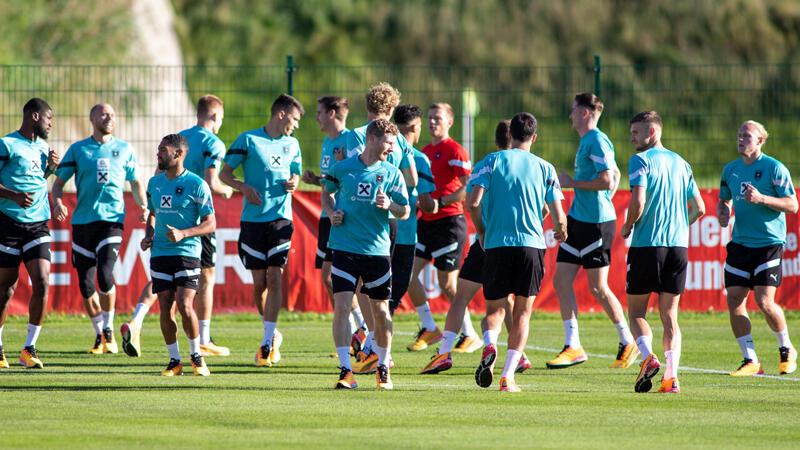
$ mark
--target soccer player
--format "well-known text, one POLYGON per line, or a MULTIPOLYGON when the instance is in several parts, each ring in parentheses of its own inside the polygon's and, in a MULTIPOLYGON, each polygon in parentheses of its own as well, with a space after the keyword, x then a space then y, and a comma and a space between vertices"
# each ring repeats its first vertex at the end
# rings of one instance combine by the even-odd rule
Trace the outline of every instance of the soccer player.
POLYGON ((61 157, 50 148, 46 141, 53 123, 53 113, 51 107, 41 98, 32 98, 23 106, 23 119, 19 130, 0 138, 0 229, 4 230, 0 237, 0 368, 9 368, 3 349, 2 333, 7 315, 8 304, 17 286, 20 262, 24 262, 31 281, 32 291, 29 303, 29 319, 26 341, 18 361, 26 368, 37 369, 44 368, 35 347, 40 333, 47 301, 49 282, 51 252, 50 247, 51 238, 48 223, 51 215, 47 194, 47 177, 53 173, 61 157))
POLYGON ((410 209, 411 213, 407 219, 398 222, 395 248, 391 258, 392 276, 392 293, 389 305, 392 316, 401 303, 403 297, 407 291, 411 278, 417 240, 417 216, 416 211, 417 205, 423 211, 430 213, 436 212, 436 203, 429 194, 435 191, 435 186, 430 168, 430 162, 425 154, 413 147, 419 140, 422 128, 422 109, 415 105, 405 104, 397 107, 393 116, 400 133, 410 145, 412 150, 418 177, 418 182, 416 187, 407 188, 410 209))
POLYGON ((116 120, 115 110, 108 104, 97 104, 91 108, 89 116, 93 131, 90 137, 72 144, 64 156, 56 172, 57 177, 52 188, 56 220, 64 221, 68 214, 68 209, 62 200, 64 184, 74 175, 77 192, 77 203, 72 216, 72 263, 77 272, 79 287, 85 308, 91 320, 96 335, 93 347, 88 351, 93 354, 117 353, 118 349, 113 333, 116 293, 113 275, 113 267, 117 259, 122 240, 125 213, 124 194, 125 181, 129 182, 135 201, 140 208, 139 221, 144 223, 148 215, 144 186, 139 179, 135 156, 132 145, 113 136, 116 120))
MULTIPOLYGON (((483 285, 484 279, 484 265, 485 253, 478 239, 474 240, 459 272, 457 290, 451 307, 448 311, 445 323, 445 329, 439 349, 426 366, 421 370, 420 374, 436 374, 452 367, 451 352, 470 353, 481 347, 481 340, 463 335, 459 336, 458 331, 463 322, 463 312, 467 310, 468 305, 483 285), (462 339, 468 339, 467 345, 463 345, 462 339)), ((495 144, 498 151, 511 149, 510 120, 503 120, 498 123, 495 132, 495 144)), ((510 332, 513 322, 513 295, 506 299, 504 321, 506 327, 510 332)), ((486 329, 486 321, 482 320, 484 346, 496 345, 498 334, 486 329)), ((483 165, 484 159, 475 165, 466 190, 467 195, 471 194, 476 177, 483 165)), ((524 372, 532 366, 524 351, 517 366, 516 373, 524 372)), ((487 223, 486 210, 482 210, 484 223, 487 223)), ((549 212, 546 207, 541 219, 546 217, 549 212)))
POLYGON ((238 245, 240 258, 253 277, 254 300, 262 317, 264 331, 262 343, 255 356, 255 365, 268 367, 280 360, 279 348, 283 337, 275 330, 282 299, 282 273, 288 257, 293 231, 291 198, 299 183, 302 165, 300 147, 297 139, 291 136, 304 112, 303 106, 293 96, 282 94, 272 103, 270 119, 264 127, 248 131, 240 135, 229 149, 224 160, 226 164, 221 173, 221 179, 233 188, 242 192, 245 198, 241 218, 241 231, 238 245), (241 165, 244 173, 244 181, 239 180, 232 172, 241 165))
POLYGON ((647 307, 652 292, 657 293, 660 316, 664 331, 663 340, 666 366, 658 393, 680 393, 677 375, 681 348, 681 335, 677 320, 679 298, 685 287, 689 226, 705 213, 705 208, 689 164, 677 154, 663 147, 661 142, 662 120, 656 111, 643 111, 630 120, 631 141, 638 153, 633 155, 629 163, 629 177, 631 188, 631 197, 626 220, 620 232, 621 238, 628 238, 633 231, 627 262, 626 290, 631 328, 643 360, 634 388, 636 392, 648 392, 652 387, 652 379, 662 367, 652 349, 652 331, 646 319, 647 307))
MULTIPOLYGON (((528 338, 531 309, 539 290, 544 270, 544 255, 546 247, 542 225, 542 213, 546 203, 553 216, 555 238, 562 242, 567 236, 565 217, 561 204, 563 198, 554 166, 529 152, 536 138, 537 122, 534 116, 528 113, 519 113, 511 120, 512 149, 497 152, 486 156, 480 171, 476 173, 472 192, 467 200, 467 206, 479 237, 480 243, 485 250, 484 271, 484 294, 487 300, 487 329, 498 335, 504 313, 504 304, 509 294, 514 294, 513 321, 508 340, 508 351, 500 382, 500 391, 519 392, 520 388, 515 383, 514 375, 528 338), (482 216, 486 209, 486 222, 482 216)), ((493 379, 493 370, 497 355, 496 344, 485 346, 480 364, 475 375, 478 385, 485 388, 491 386, 493 379)))
POLYGON ((613 145, 605 133, 598 129, 597 124, 604 107, 603 102, 592 93, 578 93, 574 98, 570 115, 572 127, 581 137, 574 164, 575 179, 562 170, 558 176, 562 188, 574 188, 574 199, 568 213, 567 222, 569 239, 559 245, 553 282, 558 299, 565 332, 565 344, 562 351, 545 365, 550 369, 564 368, 585 362, 588 358, 580 342, 577 318, 577 302, 573 284, 581 266, 585 269, 591 294, 603 308, 618 331, 619 343, 616 360, 612 363, 611 368, 626 368, 631 365, 638 353, 621 306, 617 298, 608 286, 608 276, 611 259, 611 250, 616 232, 616 215, 614 206, 611 201, 619 182, 619 171, 615 162, 613 145))
MULTIPOLYGON (((430 160, 436 188, 432 196, 436 200, 438 208, 434 215, 423 212, 418 223, 418 242, 411 283, 409 289, 409 295, 422 321, 422 326, 414 340, 407 347, 409 351, 419 351, 442 339, 442 334, 433 319, 424 289, 419 279, 419 274, 430 261, 434 259, 439 285, 444 296, 452 303, 457 287, 458 270, 461 260, 462 250, 467 238, 467 226, 462 203, 466 195, 465 191, 471 168, 468 154, 458 143, 449 136, 449 130, 453 124, 454 114, 453 108, 448 103, 436 103, 430 106, 428 113, 428 127, 432 137, 431 143, 425 146, 422 151, 430 160)), ((469 313, 465 311, 461 330, 463 335, 479 340, 472 325, 469 313)))
POLYGON ((199 326, 193 303, 198 288, 201 265, 202 246, 200 237, 215 232, 216 225, 210 189, 205 181, 185 168, 183 163, 189 150, 189 144, 185 137, 179 134, 171 134, 164 137, 159 145, 157 154, 158 168, 163 172, 149 179, 147 192, 149 214, 144 238, 140 241, 142 250, 151 249, 150 266, 153 292, 157 294, 159 303, 161 328, 170 357, 167 368, 162 372, 163 376, 183 375, 182 365, 177 338, 178 329, 172 310, 175 303, 182 319, 182 324, 189 342, 190 359, 195 376, 208 376, 210 373, 200 352, 199 326))
POLYGON ((367 129, 364 151, 360 154, 339 162, 323 181, 322 204, 332 223, 329 246, 333 251, 332 274, 335 306, 334 310, 333 335, 341 370, 336 389, 352 389, 357 386, 350 363, 349 346, 350 335, 347 320, 352 299, 360 279, 362 293, 368 296, 372 302, 375 343, 374 349, 378 356, 376 375, 378 389, 393 389, 389 368, 392 332, 392 321, 388 305, 391 289, 389 214, 401 220, 408 217, 410 210, 406 193, 406 185, 399 170, 387 162, 396 141, 397 127, 386 119, 378 119, 371 122, 367 129), (340 192, 335 201, 332 195, 340 192))
POLYGON ((779 374, 793 373, 797 366, 797 352, 789 338, 787 323, 782 308, 774 303, 775 292, 782 280, 782 255, 786 237, 785 213, 795 214, 798 210, 798 203, 789 171, 782 163, 763 153, 761 149, 769 135, 762 124, 752 121, 745 121, 738 130, 738 152, 742 157, 730 163, 723 169, 717 210, 720 226, 728 226, 732 205, 736 215, 731 240, 727 245, 727 257, 725 267, 725 282, 731 327, 744 357, 742 365, 730 375, 741 376, 763 374, 762 366, 756 354, 751 333, 751 324, 746 307, 746 300, 750 290, 754 291, 755 301, 764 314, 767 323, 777 338, 780 358, 779 374))
MULTIPOLYGON (((308 170, 303 173, 302 180, 306 183, 321 186, 321 180, 325 178, 333 167, 338 158, 342 159, 346 152, 347 137, 350 132, 346 127, 346 120, 349 113, 349 104, 347 98, 335 96, 326 96, 318 99, 318 105, 316 119, 322 132, 328 134, 323 140, 320 159, 320 175, 316 175, 313 171, 308 170)), ((334 306, 331 276, 331 268, 332 254, 327 246, 331 226, 330 219, 322 209, 318 232, 318 246, 315 261, 315 267, 321 270, 322 280, 332 306, 334 306)), ((366 323, 357 302, 354 297, 351 311, 351 315, 355 323, 351 323, 354 332, 359 338, 362 343, 368 332, 366 323)))
MULTIPOLYGON (((347 144, 347 157, 351 157, 361 153, 365 146, 367 128, 370 123, 378 119, 390 120, 396 107, 400 101, 400 92, 389 84, 382 82, 372 87, 365 96, 367 116, 367 123, 360 127, 355 129, 348 135, 347 144)), ((407 187, 413 187, 417 185, 418 179, 411 147, 401 134, 396 134, 393 150, 387 157, 387 162, 400 169, 407 187)), ((357 361, 353 369, 355 373, 370 373, 377 368, 378 355, 373 350, 375 339, 374 333, 370 332, 364 340, 360 333, 354 334, 351 345, 356 356, 357 361)), ((357 299, 370 330, 374 330, 374 325, 369 323, 373 315, 370 311, 371 303, 366 295, 359 293, 357 299)), ((397 228, 397 219, 391 216, 389 220, 390 232, 390 254, 394 253, 395 239, 397 228)))

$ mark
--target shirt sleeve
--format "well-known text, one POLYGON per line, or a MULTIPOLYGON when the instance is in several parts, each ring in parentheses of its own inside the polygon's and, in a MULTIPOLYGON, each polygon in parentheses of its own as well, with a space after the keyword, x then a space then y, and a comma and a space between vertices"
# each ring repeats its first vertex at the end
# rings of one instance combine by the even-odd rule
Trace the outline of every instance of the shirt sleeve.
POLYGON ((649 169, 644 159, 640 155, 636 154, 631 157, 628 170, 629 172, 629 182, 631 187, 638 186, 647 187, 647 174, 649 173, 649 169))
POLYGON ((136 160, 134 152, 134 149, 129 147, 130 152, 128 159, 125 163, 125 167, 126 181, 133 181, 138 179, 138 169, 136 160))
POLYGON ((241 165, 246 158, 247 154, 247 137, 243 134, 238 137, 226 154, 223 161, 234 169, 241 165))
POLYGON ((391 200, 396 203, 402 205, 408 205, 409 203, 406 185, 403 177, 399 170, 394 171, 394 175, 392 183, 388 187, 388 193, 391 200))
POLYGON ((415 163, 418 176, 418 182, 416 188, 418 194, 422 194, 435 192, 436 188, 430 165, 425 159, 421 159, 418 165, 415 163))
POLYGON ((776 195, 780 198, 787 197, 795 194, 795 192, 790 174, 788 170, 784 165, 779 163, 775 168, 772 175, 772 183, 776 192, 776 195))
POLYGON ((720 184, 719 195, 719 199, 724 200, 722 201, 727 201, 732 199, 732 193, 728 184, 727 179, 729 170, 729 166, 726 165, 722 173, 720 184))
POLYGON ((487 190, 490 188, 491 175, 496 161, 495 155, 490 155, 483 159, 480 169, 473 172, 468 183, 474 186, 480 186, 487 190))
POLYGON ((402 135, 398 135, 397 138, 399 149, 401 153, 400 169, 404 169, 410 167, 415 167, 415 161, 413 155, 414 149, 410 146, 406 140, 402 135))
POLYGON ((357 132, 354 130, 349 133, 347 137, 346 152, 346 157, 351 157, 359 154, 363 152, 364 146, 364 138, 357 132))
POLYGON ((463 147, 457 144, 456 144, 450 157, 448 164, 456 177, 461 177, 469 175, 471 172, 472 167, 469 159, 469 155, 463 147))
POLYGON ((155 211, 154 206, 152 198, 151 191, 152 182, 153 178, 152 177, 148 183, 146 192, 147 202, 147 209, 151 211, 155 211))
POLYGON ((485 159, 478 162, 474 167, 467 184, 465 191, 468 194, 472 192, 475 181, 481 172, 482 168, 483 168, 485 159))
POLYGON ((204 153, 204 167, 209 168, 213 167, 219 171, 225 150, 225 146, 223 142, 219 139, 215 139, 210 147, 204 153))
POLYGON ((338 176, 336 169, 339 165, 335 164, 329 171, 327 176, 321 180, 322 187, 324 187, 327 192, 332 194, 339 190, 339 183, 338 176))
POLYGON ((612 170, 616 167, 616 163, 614 161, 614 154, 613 147, 606 141, 602 139, 597 139, 591 146, 589 150, 589 157, 593 164, 596 172, 601 172, 607 170, 612 170))
POLYGON ((550 203, 563 200, 564 198, 554 166, 548 163, 545 173, 545 202, 550 203))
POLYGON ((688 176, 687 190, 686 194, 688 198, 693 198, 700 195, 700 192, 693 175, 690 165, 686 162, 686 168, 688 176))
POLYGON ((300 175, 302 170, 302 160, 301 151, 299 143, 295 143, 296 147, 296 152, 292 161, 290 165, 290 173, 300 175))
POLYGON ((196 203, 199 217, 202 217, 214 213, 213 202, 209 186, 205 181, 201 181, 198 185, 193 200, 196 203))
MULTIPOLYGON (((74 156, 73 146, 70 146, 60 162, 55 172, 55 173, 61 180, 65 182, 69 180, 75 173, 76 169, 76 163, 74 156)), ((0 155, 2 155, 2 149, 5 147, 0 144, 0 155)))

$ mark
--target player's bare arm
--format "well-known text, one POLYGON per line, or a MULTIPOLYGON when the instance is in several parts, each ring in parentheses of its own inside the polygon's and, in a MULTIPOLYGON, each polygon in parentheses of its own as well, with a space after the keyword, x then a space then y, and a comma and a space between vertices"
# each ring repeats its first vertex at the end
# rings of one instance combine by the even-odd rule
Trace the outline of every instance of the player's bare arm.
POLYGON ((66 182, 59 177, 57 177, 51 189, 51 194, 55 219, 60 222, 63 222, 66 218, 68 214, 68 209, 63 202, 63 188, 65 183, 66 182))
POLYGON ((262 202, 262 194, 257 191, 256 189, 240 180, 233 174, 233 168, 225 163, 219 177, 219 178, 229 186, 243 193, 248 202, 254 205, 260 205, 262 202))
POLYGON ((627 216, 619 235, 626 240, 631 233, 631 232, 636 221, 638 221, 643 212, 646 199, 646 192, 644 187, 640 186, 633 186, 631 192, 631 197, 627 216))
POLYGON ((793 214, 798 211, 798 202, 795 194, 785 197, 774 197, 763 194, 756 188, 749 183, 744 193, 745 200, 751 203, 763 205, 775 211, 793 214))
POLYGON ((702 197, 699 195, 689 199, 688 204, 689 204, 688 213, 688 220, 690 225, 705 214, 705 206, 702 197))

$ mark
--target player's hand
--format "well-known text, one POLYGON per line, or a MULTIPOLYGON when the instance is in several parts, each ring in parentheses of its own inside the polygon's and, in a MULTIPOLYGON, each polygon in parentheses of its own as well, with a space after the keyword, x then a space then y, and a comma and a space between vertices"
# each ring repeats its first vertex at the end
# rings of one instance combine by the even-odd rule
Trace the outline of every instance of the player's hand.
POLYGON ((67 218, 68 213, 68 209, 63 203, 60 199, 55 202, 54 208, 55 210, 55 217, 57 221, 62 222, 67 218))
POLYGON ((185 237, 185 233, 181 230, 175 228, 167 224, 166 226, 168 229, 166 235, 169 241, 174 242, 179 242, 185 237))
POLYGON ((234 191, 233 190, 230 186, 223 186, 222 192, 221 194, 224 199, 230 199, 232 196, 234 191))
POLYGON ((563 170, 559 168, 558 180, 559 178, 559 184, 560 184, 562 188, 571 188, 573 179, 563 170))
POLYGON ((246 184, 242 184, 240 190, 244 195, 248 202, 254 205, 261 205, 262 201, 262 195, 256 189, 251 186, 246 184))
POLYGON ((321 177, 317 176, 314 172, 310 170, 306 170, 303 174, 302 177, 302 181, 307 184, 309 184, 320 185, 320 181, 321 177))
POLYGON ((342 224, 343 222, 344 216, 344 212, 341 210, 335 210, 329 217, 333 226, 337 226, 342 224))
POLYGON ((335 161, 340 161, 344 160, 346 156, 345 147, 341 147, 337 148, 334 148, 333 153, 335 161))
POLYGON ((748 184, 745 190, 744 195, 745 200, 751 203, 756 204, 760 204, 764 202, 764 197, 752 184, 748 184))
POLYGON ((720 227, 727 227, 729 223, 730 219, 730 207, 726 204, 720 201, 717 206, 717 214, 720 227))
POLYGON ((294 192, 297 188, 299 184, 299 177, 295 176, 292 176, 291 178, 283 182, 284 187, 287 193, 290 193, 294 192))
POLYGON ((49 149, 48 160, 48 166, 52 172, 53 171, 57 168, 57 167, 60 162, 61 158, 60 154, 52 149, 49 149))
POLYGON ((391 204, 391 201, 388 196, 384 193, 379 186, 376 195, 375 200, 375 204, 379 209, 388 210, 391 204))
POLYGON ((140 213, 137 217, 140 223, 146 223, 149 214, 149 210, 145 207, 140 208, 140 213))
POLYGON ((34 192, 16 192, 12 195, 11 200, 13 201, 23 208, 27 208, 33 205, 34 201, 34 192))
POLYGON ((632 229, 632 227, 626 224, 624 224, 620 232, 620 236, 624 239, 626 239, 630 236, 632 229))
POLYGON ((566 241, 567 237, 567 230, 565 225, 562 225, 562 226, 554 228, 554 237, 558 242, 562 242, 566 241))
POLYGON ((142 240, 140 244, 141 249, 144 251, 152 247, 153 240, 152 236, 147 237, 147 236, 142 239, 142 240))

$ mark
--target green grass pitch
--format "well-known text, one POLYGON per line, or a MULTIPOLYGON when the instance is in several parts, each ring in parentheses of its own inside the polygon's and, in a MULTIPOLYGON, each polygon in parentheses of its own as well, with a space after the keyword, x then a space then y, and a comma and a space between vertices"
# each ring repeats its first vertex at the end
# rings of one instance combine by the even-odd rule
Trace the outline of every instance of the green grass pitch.
MULTIPOLYGON (((154 314, 147 317, 142 335, 143 357, 133 359, 122 354, 97 356, 86 353, 94 340, 87 317, 51 315, 47 318, 38 345, 45 368, 38 371, 24 370, 16 363, 24 338, 26 317, 9 317, 3 337, 11 368, 0 371, 0 448, 244 448, 248 447, 387 448, 735 448, 739 447, 786 448, 800 446, 800 373, 777 377, 778 352, 775 339, 760 314, 753 314, 754 339, 767 376, 736 378, 727 375, 742 359, 724 313, 684 313, 680 316, 683 338, 679 395, 656 394, 658 376, 652 393, 638 395, 632 391, 639 364, 624 370, 608 368, 617 346, 616 332, 604 315, 585 314, 580 317, 582 343, 591 356, 585 364, 564 370, 547 370, 543 364, 562 347, 563 331, 558 315, 534 312, 527 352, 534 365, 531 370, 516 377, 523 390, 521 394, 498 393, 497 381, 505 356, 505 331, 502 335, 495 385, 488 389, 477 388, 473 375, 481 353, 454 356, 454 368, 439 375, 417 375, 435 349, 410 354, 405 348, 416 328, 415 316, 398 316, 395 325, 393 391, 375 391, 375 375, 356 375, 359 386, 354 392, 333 390, 338 373, 330 329, 330 315, 282 313, 278 325, 283 334, 282 362, 270 368, 256 368, 252 360, 263 333, 257 315, 216 315, 211 328, 216 341, 231 348, 232 356, 206 358, 212 375, 207 378, 188 376, 169 378, 158 376, 169 360, 154 314)), ((800 345, 799 313, 787 313, 790 329, 800 345)), ((662 356, 660 327, 654 327, 656 353, 662 356)), ((179 341, 189 372, 186 339, 181 330, 179 341)), ((117 327, 130 317, 123 315, 116 318, 117 327)), ((658 313, 650 313, 651 324, 657 325, 658 313)))

